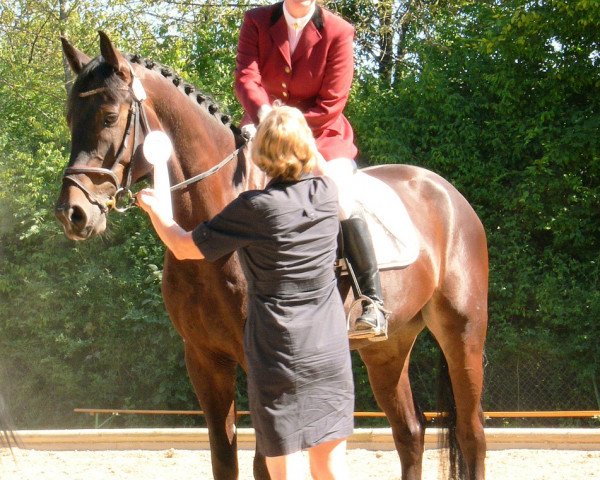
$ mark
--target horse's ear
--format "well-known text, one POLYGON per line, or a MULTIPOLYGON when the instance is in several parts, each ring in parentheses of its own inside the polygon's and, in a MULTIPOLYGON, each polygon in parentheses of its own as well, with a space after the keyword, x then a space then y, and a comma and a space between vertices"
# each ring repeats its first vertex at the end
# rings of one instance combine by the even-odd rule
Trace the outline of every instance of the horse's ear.
POLYGON ((127 83, 131 83, 131 72, 130 65, 121 53, 116 49, 107 35, 103 31, 99 31, 100 41, 100 48, 102 56, 107 63, 113 67, 119 77, 120 77, 127 83))
POLYGON ((66 38, 61 36, 61 41, 64 54, 71 68, 77 76, 83 69, 91 60, 91 58, 71 45, 66 38))

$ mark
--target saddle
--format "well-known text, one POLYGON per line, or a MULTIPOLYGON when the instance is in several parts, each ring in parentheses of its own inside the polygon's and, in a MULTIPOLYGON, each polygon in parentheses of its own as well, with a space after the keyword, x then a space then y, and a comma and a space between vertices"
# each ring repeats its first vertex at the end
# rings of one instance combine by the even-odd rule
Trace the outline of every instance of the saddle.
MULTIPOLYGON (((403 202, 393 189, 380 180, 369 175, 359 170, 353 177, 351 188, 367 222, 373 241, 379 269, 384 270, 405 268, 414 262, 418 258, 420 250, 419 234, 413 223, 403 202)), ((338 242, 341 247, 338 252, 338 265, 341 275, 347 274, 342 242, 338 242)))

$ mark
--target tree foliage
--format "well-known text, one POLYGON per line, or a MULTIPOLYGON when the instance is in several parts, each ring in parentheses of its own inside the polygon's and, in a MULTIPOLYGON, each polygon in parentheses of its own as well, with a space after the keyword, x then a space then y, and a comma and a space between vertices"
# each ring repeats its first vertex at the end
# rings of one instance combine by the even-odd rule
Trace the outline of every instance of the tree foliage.
MULTIPOLYGON (((570 372, 561 388, 575 390, 583 405, 562 405, 559 393, 554 408, 595 408, 598 401, 600 342, 599 198, 600 56, 597 32, 600 25, 600 10, 595 0, 492 0, 382 1, 347 0, 325 3, 353 22, 357 30, 357 75, 347 113, 355 128, 363 163, 412 163, 434 170, 452 181, 472 203, 486 227, 490 252, 490 323, 488 345, 488 371, 539 360, 570 372)), ((69 151, 69 138, 64 120, 65 88, 70 80, 61 55, 59 35, 65 35, 92 57, 98 53, 97 29, 105 30, 122 50, 144 55, 174 68, 195 85, 213 95, 238 118, 240 111, 232 91, 236 41, 243 11, 258 2, 60 0, 55 2, 0 1, 0 376, 0 385, 20 428, 70 426, 88 422, 71 414, 73 407, 196 408, 183 363, 181 344, 164 311, 159 291, 163 250, 142 215, 111 216, 109 233, 90 242, 73 244, 65 239, 51 213, 69 151)), ((425 338, 414 348, 412 376, 418 380, 417 395, 428 409, 432 407, 435 346, 425 338)), ((358 410, 376 408, 361 364, 355 356, 358 410)), ((502 402, 488 384, 490 402, 502 402)))

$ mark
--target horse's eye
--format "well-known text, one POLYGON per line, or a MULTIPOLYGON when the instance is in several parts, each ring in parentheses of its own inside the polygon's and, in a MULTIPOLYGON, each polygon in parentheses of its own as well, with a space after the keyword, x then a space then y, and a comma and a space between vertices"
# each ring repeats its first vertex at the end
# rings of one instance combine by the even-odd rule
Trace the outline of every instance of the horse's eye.
POLYGON ((110 127, 114 126, 117 122, 118 118, 118 114, 114 113, 109 113, 105 116, 104 121, 104 126, 106 127, 110 127))

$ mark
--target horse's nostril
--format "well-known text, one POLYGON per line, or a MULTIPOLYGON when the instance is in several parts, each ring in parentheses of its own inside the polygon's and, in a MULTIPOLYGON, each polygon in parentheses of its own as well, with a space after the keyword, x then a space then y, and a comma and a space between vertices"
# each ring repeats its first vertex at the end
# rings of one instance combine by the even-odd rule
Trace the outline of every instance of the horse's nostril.
POLYGON ((69 221, 74 225, 78 226, 85 225, 87 220, 84 210, 77 206, 72 206, 69 210, 69 221))

